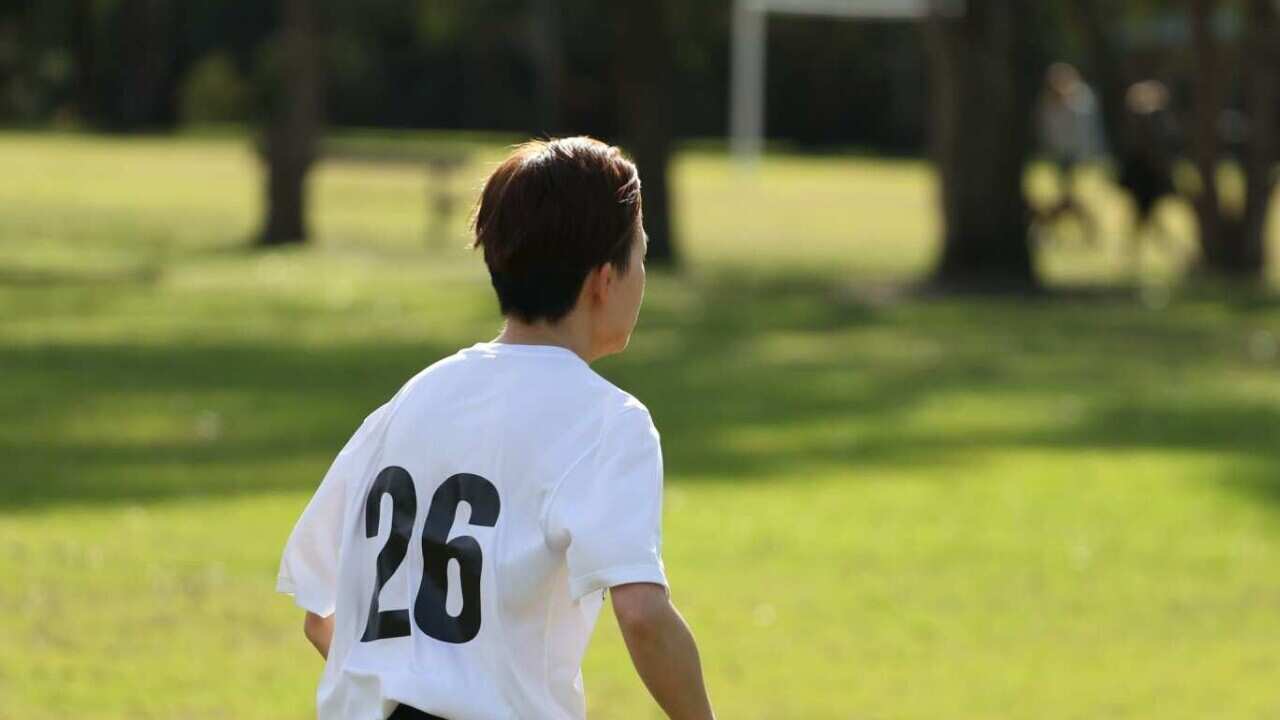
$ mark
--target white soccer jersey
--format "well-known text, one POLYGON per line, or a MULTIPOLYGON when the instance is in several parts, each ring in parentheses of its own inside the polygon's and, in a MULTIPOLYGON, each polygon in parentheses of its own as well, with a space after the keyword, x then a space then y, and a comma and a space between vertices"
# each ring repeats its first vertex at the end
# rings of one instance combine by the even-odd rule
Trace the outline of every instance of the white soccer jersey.
POLYGON ((336 629, 317 695, 320 720, 384 720, 399 702, 449 720, 566 720, 586 717, 580 665, 607 587, 632 582, 667 583, 661 558, 662 459, 658 436, 645 406, 601 377, 571 350, 553 346, 479 343, 423 370, 366 420, 336 458, 290 536, 282 560, 277 589, 293 595, 300 606, 323 617, 336 612, 336 629))

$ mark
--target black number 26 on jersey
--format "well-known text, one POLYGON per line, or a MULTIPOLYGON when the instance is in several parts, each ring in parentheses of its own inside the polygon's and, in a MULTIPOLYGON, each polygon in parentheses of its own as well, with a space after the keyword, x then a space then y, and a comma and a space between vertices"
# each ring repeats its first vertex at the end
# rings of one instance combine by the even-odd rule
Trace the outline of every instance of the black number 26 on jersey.
MULTIPOLYGON (((453 643, 467 643, 478 634, 481 622, 480 582, 483 559, 480 546, 474 537, 464 535, 447 539, 459 504, 464 500, 471 506, 470 525, 494 527, 500 511, 499 495, 491 481, 477 475, 461 473, 450 476, 435 491, 428 509, 421 540, 424 564, 422 578, 413 608, 413 618, 422 632, 438 640, 453 643), (448 583, 447 571, 450 559, 459 562, 462 609, 456 617, 446 611, 448 583)), ((386 493, 393 501, 390 533, 376 560, 376 582, 372 595, 368 620, 361 640, 367 642, 387 638, 404 637, 410 634, 410 614, 408 609, 379 610, 379 596, 383 587, 406 557, 417 512, 417 498, 413 479, 403 467, 390 466, 380 472, 372 485, 365 506, 366 537, 374 538, 379 534, 381 498, 386 493)))

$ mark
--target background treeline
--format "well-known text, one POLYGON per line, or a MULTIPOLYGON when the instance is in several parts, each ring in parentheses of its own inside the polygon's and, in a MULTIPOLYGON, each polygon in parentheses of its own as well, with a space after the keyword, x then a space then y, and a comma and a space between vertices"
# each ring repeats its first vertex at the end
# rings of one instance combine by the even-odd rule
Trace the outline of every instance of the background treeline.
MULTIPOLYGON (((328 123, 340 126, 505 130, 533 134, 582 130, 610 136, 618 127, 615 85, 619 70, 608 4, 595 0, 368 0, 346 3, 321 2, 326 73, 323 99, 328 123)), ((253 122, 265 115, 272 69, 278 58, 279 3, 248 0, 5 0, 0 3, 0 122, 9 125, 59 124, 119 132, 166 130, 188 123, 253 122)), ((916 27, 899 23, 858 23, 785 17, 769 22, 769 136, 804 147, 859 146, 882 151, 916 151, 926 136, 925 58, 916 27)), ((674 128, 679 137, 717 136, 725 133, 729 80, 730 0, 699 0, 671 4, 674 128)))

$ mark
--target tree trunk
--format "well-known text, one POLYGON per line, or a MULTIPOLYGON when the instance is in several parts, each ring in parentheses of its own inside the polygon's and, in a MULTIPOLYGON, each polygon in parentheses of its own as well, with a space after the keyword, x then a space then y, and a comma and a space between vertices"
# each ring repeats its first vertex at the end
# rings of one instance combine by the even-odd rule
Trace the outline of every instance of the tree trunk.
POLYGON ((1266 264, 1266 220, 1276 184, 1275 166, 1280 157, 1276 134, 1280 132, 1280 20, 1276 6, 1272 0, 1249 0, 1244 64, 1246 75, 1245 94, 1251 129, 1243 161, 1246 184, 1244 210, 1241 225, 1241 264, 1249 275, 1263 276, 1266 264))
POLYGON ((672 93, 672 36, 666 3, 649 0, 618 0, 613 3, 618 97, 619 125, 624 145, 638 166, 643 186, 643 210, 645 227, 649 237, 648 259, 651 263, 672 266, 677 262, 674 234, 672 200, 668 179, 674 132, 672 93))
POLYGON ((561 29, 561 4, 559 0, 533 0, 529 9, 526 43, 535 70, 537 81, 537 122, 536 135, 552 136, 561 131, 561 101, 563 90, 566 64, 561 29))
POLYGON ((1243 93, 1250 127, 1242 157, 1246 191, 1241 211, 1235 213, 1222 198, 1216 171, 1225 160, 1219 126, 1228 92, 1229 73, 1212 30, 1212 16, 1217 4, 1214 0, 1190 0, 1193 49, 1196 55, 1194 82, 1194 130, 1192 148, 1200 186, 1193 201, 1204 265, 1209 270, 1228 277, 1257 280, 1263 276, 1266 262, 1265 226, 1268 207, 1275 187, 1273 168, 1277 160, 1277 105, 1280 101, 1280 48, 1280 28, 1275 7, 1267 0, 1248 1, 1243 54, 1245 73, 1243 93))
POLYGON ((1023 171, 1031 151, 1035 74, 1030 3, 1019 0, 970 0, 962 17, 933 16, 925 22, 931 74, 932 106, 932 147, 938 172, 944 224, 943 251, 933 279, 942 287, 981 291, 1028 291, 1038 288, 1028 237, 1028 208, 1022 190, 1023 171))
POLYGON ((72 50, 75 67, 75 96, 76 116, 82 122, 92 125, 98 120, 99 116, 97 99, 96 78, 98 72, 96 50, 97 44, 96 35, 97 31, 93 0, 75 0, 72 9, 72 50))
POLYGON ((267 216, 259 240, 260 245, 274 245, 305 242, 308 238, 306 180, 316 155, 322 113, 321 102, 319 45, 316 10, 312 0, 282 0, 281 60, 266 137, 265 152, 267 167, 267 216))
POLYGON ((1089 73, 1099 89, 1101 117, 1108 144, 1114 156, 1120 157, 1126 154, 1131 143, 1125 121, 1125 94, 1131 82, 1119 45, 1117 34, 1118 25, 1114 20, 1114 5, 1103 8, 1099 0, 1073 0, 1067 3, 1068 12, 1082 39, 1089 62, 1089 73))
POLYGON ((130 131, 169 125, 173 122, 177 88, 176 78, 175 7, 167 0, 123 0, 119 6, 120 20, 121 80, 114 125, 116 129, 130 131))
POLYGON ((1211 25, 1211 15, 1215 2, 1211 0, 1190 0, 1190 11, 1193 49, 1196 57, 1193 80, 1193 124, 1191 142, 1193 158, 1199 177, 1199 190, 1192 204, 1199 226, 1199 238, 1205 263, 1211 267, 1221 266, 1223 259, 1220 249, 1225 229, 1219 199, 1217 172, 1220 156, 1218 123, 1223 107, 1223 78, 1211 25))

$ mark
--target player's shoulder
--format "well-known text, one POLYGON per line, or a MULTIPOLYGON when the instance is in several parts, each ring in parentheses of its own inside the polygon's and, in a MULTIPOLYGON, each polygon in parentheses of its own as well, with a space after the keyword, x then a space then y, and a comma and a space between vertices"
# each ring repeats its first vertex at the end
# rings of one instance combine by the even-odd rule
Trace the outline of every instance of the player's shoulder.
POLYGON ((660 446, 660 436, 648 407, 633 394, 619 387, 584 363, 581 367, 584 373, 584 382, 592 396, 591 403, 596 408, 599 436, 598 447, 613 447, 619 444, 638 447, 656 448, 660 446))
POLYGON ((611 385, 612 390, 610 398, 611 409, 618 415, 624 416, 634 422, 641 421, 652 424, 652 418, 648 407, 634 395, 620 388, 611 385))
POLYGON ((449 373, 451 367, 456 367, 461 360, 459 352, 440 359, 421 369, 402 383, 391 397, 366 418, 365 425, 375 427, 395 415, 401 406, 411 401, 420 393, 414 392, 421 387, 442 380, 441 376, 449 373))
POLYGON ((431 376, 469 369, 471 364, 467 361, 474 355, 474 347, 463 347, 448 355, 438 359, 422 369, 406 382, 406 387, 431 376))
POLYGON ((461 350, 453 354, 440 359, 420 370, 402 383, 392 396, 366 416, 343 452, 362 445, 370 438, 386 431, 394 418, 401 413, 405 406, 419 403, 431 392, 427 388, 434 384, 443 383, 448 384, 455 370, 462 370, 463 359, 461 350))
POLYGON ((656 444, 659 440, 659 434, 648 407, 631 393, 611 384, 606 396, 602 428, 604 437, 624 442, 643 440, 645 445, 656 444))
POLYGON ((474 372, 476 369, 471 361, 471 348, 462 348, 451 354, 438 359, 420 370, 404 382, 392 399, 393 403, 402 402, 417 395, 416 390, 438 384, 450 384, 456 382, 458 378, 474 372))
POLYGON ((631 393, 619 387, 584 364, 584 368, 589 375, 586 379, 596 395, 604 413, 606 422, 623 415, 636 418, 642 418, 646 421, 650 421, 650 413, 647 406, 631 393))

